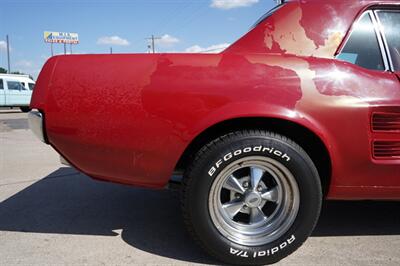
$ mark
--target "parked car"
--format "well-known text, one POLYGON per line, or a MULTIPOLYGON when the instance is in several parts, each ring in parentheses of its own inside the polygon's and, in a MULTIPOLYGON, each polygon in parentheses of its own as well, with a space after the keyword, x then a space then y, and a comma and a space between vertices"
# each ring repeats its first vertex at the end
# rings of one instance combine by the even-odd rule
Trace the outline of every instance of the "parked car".
POLYGON ((333 0, 317 1, 302 0, 285 2, 266 14, 250 31, 220 54, 132 54, 55 56, 48 60, 40 74, 31 103, 30 123, 34 133, 56 150, 75 168, 96 179, 149 188, 163 188, 181 177, 183 214, 188 230, 207 252, 225 263, 248 265, 274 263, 294 252, 308 238, 317 222, 323 200, 400 200, 400 1, 337 1, 333 0))
POLYGON ((35 83, 28 75, 6 74, 0 74, 0 107, 18 107, 24 112, 29 112, 30 110, 29 106, 31 99, 33 88, 34 90, 35 83))

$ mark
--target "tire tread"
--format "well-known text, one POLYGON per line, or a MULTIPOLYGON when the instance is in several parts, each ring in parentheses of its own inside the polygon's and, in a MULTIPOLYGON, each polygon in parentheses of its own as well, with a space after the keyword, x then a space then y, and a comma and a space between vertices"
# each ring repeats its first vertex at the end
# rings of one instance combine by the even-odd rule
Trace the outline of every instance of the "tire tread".
MULTIPOLYGON (((192 183, 194 178, 191 174, 194 168, 201 159, 219 146, 240 138, 247 137, 269 137, 283 142, 291 146, 298 152, 303 155, 308 162, 315 174, 319 177, 318 172, 312 160, 300 145, 283 135, 264 130, 254 129, 244 129, 246 130, 235 131, 218 137, 202 147, 195 155, 185 171, 183 177, 181 189, 181 206, 185 227, 196 243, 204 250, 215 257, 219 256, 204 243, 201 240, 195 230, 191 222, 190 203, 188 200, 188 196, 190 193, 190 189, 193 189, 192 183)), ((318 221, 318 217, 315 218, 313 229, 318 221)))

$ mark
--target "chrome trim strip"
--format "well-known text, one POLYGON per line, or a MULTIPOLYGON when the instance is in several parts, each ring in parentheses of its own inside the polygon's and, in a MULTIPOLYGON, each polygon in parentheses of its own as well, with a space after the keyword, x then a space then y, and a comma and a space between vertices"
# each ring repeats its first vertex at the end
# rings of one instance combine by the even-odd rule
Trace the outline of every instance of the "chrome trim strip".
POLYGON ((378 29, 382 37, 383 42, 387 53, 388 61, 389 59, 390 69, 393 73, 394 71, 394 67, 393 63, 392 58, 389 47, 386 37, 383 24, 382 24, 378 13, 381 12, 390 12, 399 13, 400 11, 398 10, 394 10, 388 9, 386 10, 382 9, 378 9, 380 10, 374 10, 374 15, 378 24, 378 29))
POLYGON ((43 115, 37 110, 33 110, 28 113, 28 118, 29 126, 31 130, 39 139, 41 141, 45 143, 46 143, 43 128, 43 115))
POLYGON ((381 55, 384 63, 385 69, 385 71, 390 71, 390 66, 388 61, 388 57, 386 51, 383 40, 382 41, 382 36, 380 32, 379 25, 372 10, 367 11, 369 14, 371 19, 374 26, 375 33, 379 44, 379 47, 381 51, 381 55))
POLYGON ((380 36, 378 38, 382 56, 385 55, 384 57, 385 65, 386 71, 392 71, 393 67, 393 64, 390 56, 390 52, 388 48, 386 39, 383 33, 383 29, 378 16, 376 15, 375 11, 370 11, 370 16, 373 21, 376 33, 380 36))

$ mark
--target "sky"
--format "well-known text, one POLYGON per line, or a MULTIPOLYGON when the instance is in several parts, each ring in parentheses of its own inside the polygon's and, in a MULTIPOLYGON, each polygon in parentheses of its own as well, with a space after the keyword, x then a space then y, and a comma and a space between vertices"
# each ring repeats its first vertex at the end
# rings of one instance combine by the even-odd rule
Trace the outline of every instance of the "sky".
MULTIPOLYGON (((8 33, 10 42, 11 71, 19 71, 31 75, 36 78, 45 61, 51 56, 50 44, 45 43, 43 37, 43 31, 75 32, 79 34, 80 44, 72 46, 72 53, 76 54, 97 53, 109 53, 111 46, 114 53, 143 53, 148 52, 148 43, 146 39, 152 35, 162 38, 155 44, 157 52, 198 52, 207 51, 216 52, 232 43, 246 33, 258 19, 275 5, 274 0, 114 0, 80 0, 0 0, 0 67, 7 68, 7 61, 5 40, 8 33)), ((63 44, 54 44, 54 54, 63 54, 63 44)))

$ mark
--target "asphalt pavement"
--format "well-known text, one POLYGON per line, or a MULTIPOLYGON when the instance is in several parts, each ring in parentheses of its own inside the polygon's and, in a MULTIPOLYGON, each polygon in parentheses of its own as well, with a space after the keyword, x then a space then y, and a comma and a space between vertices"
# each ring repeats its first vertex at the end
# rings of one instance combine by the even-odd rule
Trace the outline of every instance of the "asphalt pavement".
MULTIPOLYGON (((183 224, 177 192, 165 190, 160 191, 139 189, 126 186, 93 180, 72 168, 60 165, 57 153, 50 147, 40 142, 28 129, 27 115, 17 110, 2 109, 0 113, 0 265, 133 265, 164 265, 219 264, 198 248, 186 232, 183 224)), ((366 202, 325 202, 320 220, 314 233, 304 245, 293 255, 277 265, 400 265, 400 202, 366 202)))

